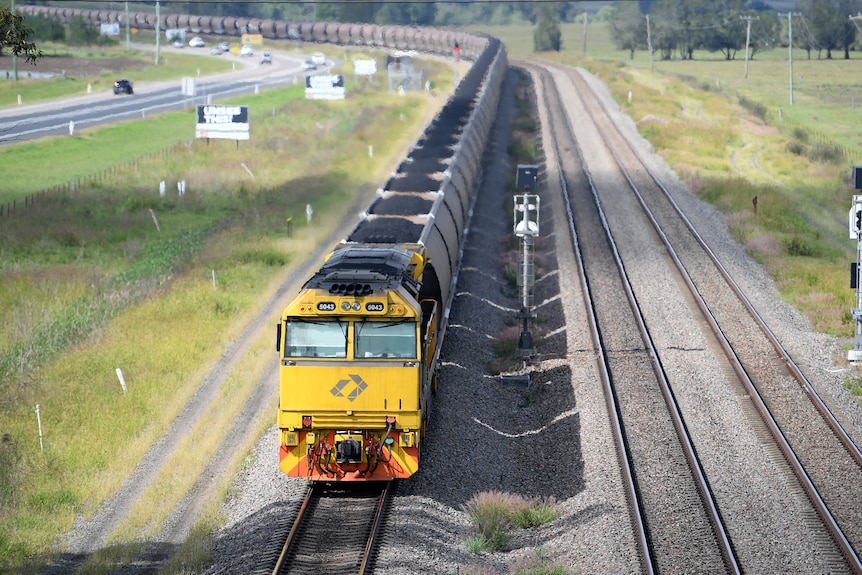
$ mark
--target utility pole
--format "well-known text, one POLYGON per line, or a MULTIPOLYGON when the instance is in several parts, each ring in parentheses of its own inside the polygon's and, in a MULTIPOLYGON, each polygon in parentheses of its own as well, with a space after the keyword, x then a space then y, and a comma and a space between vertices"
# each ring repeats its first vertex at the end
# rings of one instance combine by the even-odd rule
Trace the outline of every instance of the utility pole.
POLYGON ((748 79, 749 63, 749 54, 750 36, 750 32, 751 24, 752 20, 756 20, 760 17, 744 16, 739 16, 742 20, 746 21, 746 34, 745 57, 745 69, 744 78, 748 79))
POLYGON ((588 16, 588 12, 584 11, 583 39, 583 52, 585 56, 587 52, 587 36, 588 16))
POLYGON ((651 38, 650 19, 649 14, 645 15, 646 20, 648 49, 650 65, 650 70, 654 70, 653 51, 651 42, 651 38))
POLYGON ((124 4, 125 4, 125 12, 126 34, 126 47, 127 51, 130 50, 130 34, 131 36, 130 27, 130 23, 129 4, 127 0, 124 4))
MULTIPOLYGON (((13 68, 13 77, 15 81, 18 81, 18 68, 17 55, 13 52, 12 56, 13 68)), ((10 12, 14 14, 15 10, 15 0, 11 0, 10 12)))
MULTIPOLYGON (((793 48, 792 33, 792 17, 797 14, 788 12, 786 16, 788 20, 788 40, 789 62, 789 87, 790 93, 789 95, 790 105, 793 106, 793 65, 792 52, 793 48)), ((785 16, 779 13, 779 17, 785 16)))
POLYGON ((158 66, 160 58, 160 2, 156 0, 155 4, 155 8, 156 20, 155 24, 156 42, 156 48, 155 65, 158 66))

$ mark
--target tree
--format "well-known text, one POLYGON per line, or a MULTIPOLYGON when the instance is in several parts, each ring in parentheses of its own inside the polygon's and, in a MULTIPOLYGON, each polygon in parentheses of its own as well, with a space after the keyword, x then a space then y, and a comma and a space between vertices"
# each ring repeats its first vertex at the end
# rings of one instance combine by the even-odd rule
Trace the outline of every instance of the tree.
POLYGON ((562 46, 560 24, 560 8, 558 3, 540 3, 535 7, 536 19, 536 28, 534 32, 534 51, 538 52, 549 51, 560 51, 562 46))
POLYGON ((0 54, 7 49, 15 56, 24 56, 27 62, 34 64, 42 56, 42 52, 36 47, 35 43, 28 41, 33 32, 33 30, 24 25, 24 16, 13 12, 8 8, 2 7, 0 10, 0 54))
POLYGON ((798 5, 803 19, 804 40, 808 45, 807 49, 826 50, 826 59, 832 59, 832 50, 844 48, 845 58, 849 60, 849 47, 854 43, 856 30, 854 25, 849 20, 848 15, 853 13, 854 3, 843 0, 801 0, 798 5))
POLYGON ((645 19, 636 3, 623 3, 609 15, 609 19, 613 37, 616 47, 621 50, 629 50, 630 59, 634 58, 635 50, 646 45, 646 28, 645 19))

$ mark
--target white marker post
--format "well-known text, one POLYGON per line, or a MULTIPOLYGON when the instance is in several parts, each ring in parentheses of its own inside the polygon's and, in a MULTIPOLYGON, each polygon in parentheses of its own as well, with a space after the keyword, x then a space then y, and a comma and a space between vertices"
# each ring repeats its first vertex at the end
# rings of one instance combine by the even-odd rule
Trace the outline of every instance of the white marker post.
POLYGON ((127 388, 126 383, 124 379, 124 377, 120 368, 116 368, 116 373, 123 391, 125 393, 127 392, 127 388))
POLYGON ((40 452, 43 452, 43 434, 41 420, 40 409, 40 405, 36 403, 36 411, 38 428, 40 445, 40 452))

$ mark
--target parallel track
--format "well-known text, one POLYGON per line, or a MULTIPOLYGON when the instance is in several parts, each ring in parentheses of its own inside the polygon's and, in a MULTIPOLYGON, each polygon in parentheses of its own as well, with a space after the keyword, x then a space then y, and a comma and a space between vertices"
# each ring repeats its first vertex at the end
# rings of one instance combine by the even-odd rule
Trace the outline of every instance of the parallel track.
MULTIPOLYGON (((595 124, 597 133, 601 135, 602 144, 610 150, 631 190, 677 268, 680 280, 686 284, 705 321, 709 325, 751 400, 823 524, 807 519, 809 529, 816 533, 820 528, 829 534, 820 536, 817 546, 833 572, 851 570, 858 573, 862 570, 856 551, 843 530, 847 529, 858 550, 858 500, 852 487, 849 499, 845 490, 835 492, 832 484, 824 483, 825 496, 820 493, 775 420, 787 421, 786 426, 794 425, 794 416, 787 413, 793 411, 795 402, 776 398, 772 388, 780 387, 770 373, 778 362, 785 365, 787 373, 795 377, 819 417, 809 415, 797 424, 808 430, 812 427, 811 418, 817 419, 823 428, 817 426, 818 438, 816 450, 824 449, 824 442, 828 444, 829 458, 839 458, 843 470, 859 474, 859 451, 817 395, 794 363, 728 273, 702 239, 669 194, 610 121, 608 112, 596 106, 587 85, 577 72, 567 71, 582 104, 595 124), (759 348, 761 366, 742 350, 751 344, 749 335, 734 338, 732 334, 726 337, 724 332, 730 331, 727 318, 721 326, 721 313, 714 315, 702 292, 712 293, 715 288, 696 284, 688 271, 698 259, 712 262, 712 270, 703 273, 722 278, 759 328, 771 347, 774 360, 769 361, 767 366, 762 365, 763 350, 759 348), (659 202, 658 192, 650 193, 654 188, 662 191, 663 201, 671 204, 677 216, 653 215, 651 208, 659 202), (688 235, 694 236, 701 253, 691 255, 690 241, 677 239, 688 235), (836 503, 838 520, 833 516, 825 502, 828 497, 836 503), (765 398, 761 398, 755 381, 764 389, 765 398), (766 403, 771 403, 777 414, 774 418, 766 403), (674 243, 683 247, 680 254, 675 253, 674 243), (673 223, 673 219, 683 222, 684 226, 673 223), (627 167, 636 173, 630 176, 627 167)), ((638 465, 649 471, 640 477, 651 476, 656 468, 638 461, 638 441, 644 429, 638 427, 640 419, 630 414, 627 418, 625 401, 643 405, 644 399, 619 388, 620 382, 614 382, 612 361, 607 358, 614 354, 602 351, 602 371, 611 375, 608 390, 609 412, 622 420, 617 432, 630 455, 621 458, 626 468, 631 466, 634 483, 630 490, 637 493, 633 507, 636 526, 640 520, 637 515, 643 515, 644 530, 637 537, 649 541, 648 549, 643 552, 643 562, 662 571, 662 565, 680 567, 672 546, 686 543, 684 539, 676 539, 658 517, 658 511, 650 521, 649 489, 638 483, 638 465), (663 545, 670 538, 674 541, 664 550, 663 545), (618 397, 628 398, 617 402, 618 397), (662 558, 666 552, 669 559, 662 558)), ((649 331, 642 319, 636 321, 648 355, 652 361, 680 442, 686 451, 689 466, 708 513, 709 521, 713 526, 726 567, 735 572, 739 570, 731 542, 723 527, 719 511, 709 492, 709 484, 688 436, 687 425, 674 399, 673 391, 662 374, 661 358, 650 340, 649 331)), ((584 230, 585 226, 594 225, 584 213, 590 210, 597 210, 609 245, 613 246, 612 234, 602 210, 599 196, 593 187, 593 207, 588 206, 574 193, 570 194, 573 202, 580 202, 573 215, 577 223, 571 224, 577 250, 583 249, 578 244, 579 236, 595 243, 598 228, 584 230)), ((547 98, 554 99, 556 81, 548 70, 535 69, 533 78, 540 78, 547 98)), ((617 264, 620 278, 627 284, 625 268, 615 247, 611 247, 612 256, 598 256, 598 261, 613 259, 617 264)), ((555 131, 555 138, 566 138, 562 125, 569 126, 558 118, 556 122, 546 122, 555 131)), ((638 306, 631 289, 626 286, 624 296, 635 310, 638 306)), ((802 457, 812 462, 808 465, 817 471, 824 468, 817 466, 817 458, 809 452, 802 457)), ((594 329, 598 343, 602 337, 602 324, 599 318, 599 326, 594 329)), ((562 102, 548 104, 564 115, 562 102)), ((562 147, 576 149, 578 143, 565 142, 562 147)), ((555 152, 561 165, 567 160, 560 158, 559 143, 555 152)), ((566 190, 566 181, 565 170, 561 170, 562 184, 566 190)), ((713 299, 710 303, 716 307, 727 306, 713 299)), ((609 301, 620 303, 623 298, 618 295, 609 301)), ((586 286, 590 283, 590 272, 587 268, 586 286)), ((637 355, 630 350, 627 354, 630 358, 637 355)), ((808 446, 802 445, 797 448, 803 452, 808 446)), ((592 302, 591 306, 601 307, 601 303, 592 302)), ((640 374, 641 386, 645 376, 640 374)), ((586 178, 592 188, 588 173, 586 178)))

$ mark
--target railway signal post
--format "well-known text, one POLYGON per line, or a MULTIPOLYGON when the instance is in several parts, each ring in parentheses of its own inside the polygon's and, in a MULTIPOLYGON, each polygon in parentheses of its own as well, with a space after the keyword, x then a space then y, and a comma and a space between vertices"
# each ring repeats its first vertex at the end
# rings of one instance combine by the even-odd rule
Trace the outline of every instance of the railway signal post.
POLYGON ((518 354, 522 357, 530 357, 536 354, 528 321, 534 317, 532 309, 533 305, 533 289, 535 281, 535 272, 533 256, 534 239, 539 233, 539 213, 540 199, 538 195, 526 193, 535 190, 537 182, 538 165, 518 165, 517 171, 516 188, 525 192, 514 196, 514 232, 521 240, 521 257, 518 264, 518 284, 521 290, 521 309, 518 315, 523 321, 523 325, 518 344, 518 354))
MULTIPOLYGON (((857 261, 851 265, 851 288, 856 288, 856 307, 850 310, 856 324, 856 330, 854 348, 848 351, 848 361, 862 361, 862 282, 860 276, 862 272, 862 195, 853 195, 853 203, 849 212, 849 238, 857 240, 857 261)), ((853 184, 855 189, 862 189, 862 167, 853 167, 853 184)))

